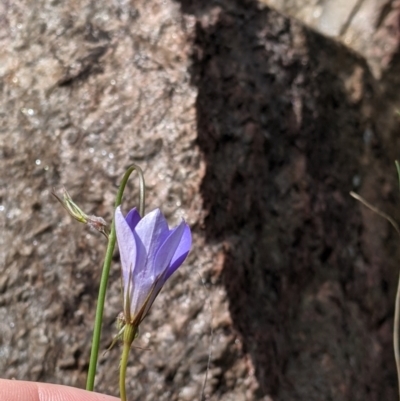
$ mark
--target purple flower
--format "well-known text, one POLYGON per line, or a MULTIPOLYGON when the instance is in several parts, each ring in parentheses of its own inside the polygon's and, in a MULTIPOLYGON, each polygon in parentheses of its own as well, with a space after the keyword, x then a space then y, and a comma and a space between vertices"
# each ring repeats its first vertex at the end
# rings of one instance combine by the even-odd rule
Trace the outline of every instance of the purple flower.
POLYGON ((122 268, 122 277, 124 308, 124 318, 126 323, 138 326, 146 315, 159 292, 167 280, 183 262, 186 258, 190 250, 192 241, 190 227, 183 221, 176 227, 170 230, 166 220, 158 208, 141 218, 135 207, 124 217, 119 206, 115 213, 115 224, 122 268))

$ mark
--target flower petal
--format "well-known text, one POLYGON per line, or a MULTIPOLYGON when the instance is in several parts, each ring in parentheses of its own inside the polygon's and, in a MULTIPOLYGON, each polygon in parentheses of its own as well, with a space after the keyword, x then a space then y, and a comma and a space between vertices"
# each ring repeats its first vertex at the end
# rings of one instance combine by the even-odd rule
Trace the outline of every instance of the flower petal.
MULTIPOLYGON (((128 288, 129 278, 132 273, 136 263, 137 255, 137 250, 136 241, 133 233, 131 229, 121 211, 121 207, 120 206, 116 208, 115 215, 115 225, 116 233, 120 255, 122 272, 123 286, 125 290, 128 288)), ((124 294, 124 300, 126 295, 124 294)))
POLYGON ((169 277, 182 263, 189 252, 191 244, 191 236, 189 227, 184 221, 177 227, 169 232, 171 233, 164 242, 157 253, 154 264, 155 272, 155 281, 153 285, 147 298, 142 300, 147 303, 145 304, 141 320, 146 316, 155 299, 169 277), (171 265, 173 262, 173 269, 171 269, 171 265))
MULTIPOLYGON (((164 242, 158 251, 152 266, 148 266, 150 271, 151 267, 153 270, 152 274, 148 271, 145 273, 152 277, 152 281, 147 282, 147 291, 143 291, 141 295, 141 301, 137 303, 139 304, 143 301, 143 307, 141 320, 145 317, 152 305, 155 299, 162 288, 166 281, 166 277, 165 272, 170 263, 171 259, 175 254, 181 242, 182 236, 188 228, 190 236, 190 229, 183 221, 180 225, 171 231, 168 237, 164 242)), ((139 313, 139 308, 135 311, 139 313)))
POLYGON ((131 229, 133 231, 141 219, 141 217, 139 213, 136 208, 132 208, 126 216, 125 219, 127 223, 131 229))
POLYGON ((192 239, 190 227, 185 223, 185 228, 183 233, 179 244, 172 258, 169 266, 166 271, 165 277, 165 281, 171 276, 184 261, 189 253, 192 243, 192 239))
POLYGON ((121 207, 117 207, 115 214, 115 225, 121 262, 122 277, 124 293, 124 304, 129 292, 129 298, 132 307, 133 294, 136 292, 136 288, 140 283, 139 279, 137 278, 144 269, 146 264, 146 252, 140 240, 138 240, 137 234, 131 230, 131 228, 123 215, 121 211, 121 207))
POLYGON ((137 313, 141 310, 144 304, 148 298, 152 288, 154 285, 154 279, 147 274, 148 273, 141 271, 136 278, 135 287, 134 291, 131 294, 131 316, 136 318, 137 313))
POLYGON ((151 212, 142 218, 135 228, 135 231, 143 244, 145 249, 147 253, 147 263, 152 266, 155 256, 158 250, 170 233, 167 222, 159 209, 156 209, 151 212))
POLYGON ((186 224, 183 220, 182 223, 170 232, 170 234, 164 242, 159 249, 155 258, 153 268, 155 277, 157 277, 165 272, 165 271, 170 264, 173 257, 177 249, 180 244, 182 237, 185 231, 186 224))
POLYGON ((144 318, 165 282, 182 263, 189 253, 192 240, 189 226, 183 222, 170 231, 166 220, 158 208, 142 218, 141 218, 135 207, 124 217, 119 206, 115 213, 115 226, 121 258, 123 288, 124 294, 124 310, 125 316, 132 323, 139 324, 144 318))
POLYGON ((152 305, 162 288, 165 283, 165 281, 160 278, 155 282, 150 294, 149 295, 147 300, 146 305, 144 305, 142 316, 141 320, 143 320, 145 316, 146 316, 152 305))

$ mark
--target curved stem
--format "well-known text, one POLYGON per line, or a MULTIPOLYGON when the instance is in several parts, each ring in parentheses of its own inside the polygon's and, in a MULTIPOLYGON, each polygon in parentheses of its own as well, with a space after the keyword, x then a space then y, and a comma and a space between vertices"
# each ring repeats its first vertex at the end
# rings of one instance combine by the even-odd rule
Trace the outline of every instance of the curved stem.
POLYGON ((400 362, 399 339, 399 330, 400 308, 400 276, 399 278, 395 303, 394 325, 393 332, 393 337, 394 353, 396 365, 398 379, 399 391, 399 398, 400 396, 400 362))
POLYGON ((129 356, 130 347, 136 335, 137 330, 135 326, 128 324, 125 327, 123 335, 123 349, 120 364, 120 375, 119 379, 120 395, 121 401, 126 401, 126 373, 129 356))
MULTIPOLYGON (((396 295, 395 304, 394 320, 393 331, 393 340, 394 354, 396 366, 398 382, 399 399, 400 397, 400 351, 399 340, 400 342, 399 334, 400 312, 400 275, 399 275, 396 295)), ((400 236, 400 228, 396 221, 389 216, 373 206, 366 201, 358 195, 350 191, 351 196, 358 200, 371 210, 387 220, 394 228, 400 236)), ((398 175, 399 183, 400 187, 400 163, 396 159, 395 163, 398 175)))
MULTIPOLYGON (((394 353, 396 365, 397 373, 398 383, 399 399, 400 397, 400 364, 399 335, 399 331, 400 309, 400 276, 399 276, 396 296, 395 305, 394 321, 393 336, 394 353)), ((398 175, 399 183, 400 186, 400 164, 396 159, 395 163, 398 175)))
MULTIPOLYGON (((86 390, 93 392, 100 342, 101 330, 106 292, 107 286, 111 263, 116 241, 116 236, 114 218, 113 218, 103 267, 100 284, 94 326, 90 359, 86 386, 86 390)), ((115 208, 117 208, 121 203, 123 194, 129 177, 134 170, 138 171, 140 182, 140 187, 139 214, 143 217, 145 209, 145 185, 143 173, 140 167, 134 164, 125 172, 116 197, 115 208)))

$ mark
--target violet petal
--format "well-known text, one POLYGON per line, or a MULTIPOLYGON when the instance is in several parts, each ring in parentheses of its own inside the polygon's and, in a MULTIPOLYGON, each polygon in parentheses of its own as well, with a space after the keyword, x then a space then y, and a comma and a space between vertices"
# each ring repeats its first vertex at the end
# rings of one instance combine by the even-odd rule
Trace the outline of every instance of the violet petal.
POLYGON ((169 231, 168 225, 164 217, 159 209, 156 209, 151 212, 142 218, 135 228, 137 234, 144 246, 146 250, 148 263, 153 263, 155 255, 162 244, 168 236, 170 232, 169 231))
POLYGON ((117 207, 115 214, 115 226, 118 243, 120 254, 122 273, 123 285, 124 289, 128 288, 129 277, 130 275, 130 271, 135 267, 137 258, 137 250, 136 241, 133 233, 130 227, 126 221, 121 211, 121 207, 117 207))
POLYGON ((134 280, 135 286, 134 291, 130 293, 131 309, 131 316, 135 316, 139 311, 142 307, 149 295, 149 293, 154 283, 154 279, 145 272, 141 271, 137 275, 134 280))
POLYGON ((165 277, 165 281, 171 276, 184 261, 189 253, 192 243, 192 239, 190 227, 185 223, 185 228, 181 238, 181 240, 170 262, 170 264, 166 271, 165 277))
MULTIPOLYGON (((115 224, 116 232, 120 253, 122 277, 124 292, 124 305, 129 291, 129 298, 132 307, 133 299, 137 290, 138 285, 140 285, 140 278, 146 267, 146 251, 142 243, 139 239, 135 231, 132 230, 121 211, 121 207, 117 207, 115 214, 115 224)), ((133 212, 131 215, 131 222, 135 215, 133 212)), ((133 311, 131 306, 131 315, 133 311)))
POLYGON ((133 231, 141 219, 140 215, 136 208, 134 208, 130 210, 126 216, 125 219, 127 223, 131 229, 133 231))
POLYGON ((163 273, 169 265, 179 245, 186 226, 185 222, 183 222, 178 226, 172 230, 157 252, 154 262, 153 266, 154 272, 154 276, 156 277, 163 273))

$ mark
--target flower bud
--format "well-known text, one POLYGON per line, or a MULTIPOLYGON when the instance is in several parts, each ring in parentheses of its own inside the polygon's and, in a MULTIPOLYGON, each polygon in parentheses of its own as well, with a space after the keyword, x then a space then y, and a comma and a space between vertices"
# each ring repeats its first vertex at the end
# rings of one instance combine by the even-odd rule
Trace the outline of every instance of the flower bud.
POLYGON ((90 216, 83 212, 81 208, 75 204, 71 197, 64 187, 62 192, 63 196, 62 199, 56 194, 53 188, 52 194, 61 204, 65 209, 71 217, 80 222, 86 224, 90 227, 95 229, 103 234, 108 239, 108 231, 107 224, 103 218, 96 216, 92 215, 90 216))

